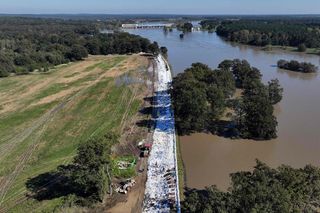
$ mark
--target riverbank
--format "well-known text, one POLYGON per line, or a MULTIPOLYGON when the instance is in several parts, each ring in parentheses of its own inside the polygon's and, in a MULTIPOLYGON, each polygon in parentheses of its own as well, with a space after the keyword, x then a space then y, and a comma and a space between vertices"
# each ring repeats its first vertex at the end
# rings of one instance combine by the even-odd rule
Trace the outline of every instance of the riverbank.
POLYGON ((183 201, 184 199, 184 194, 186 186, 186 179, 185 166, 183 160, 181 149, 181 145, 180 138, 177 134, 177 154, 178 172, 179 182, 180 200, 183 201))
POLYGON ((302 52, 298 51, 298 49, 297 47, 283 46, 267 45, 269 46, 261 47, 259 48, 263 51, 270 52, 277 52, 275 51, 284 52, 288 52, 302 54, 319 55, 320 55, 320 48, 307 48, 306 51, 302 52))
MULTIPOLYGON (((228 40, 224 37, 220 36, 217 36, 226 42, 237 45, 241 45, 246 46, 253 48, 256 48, 262 51, 269 52, 275 52, 273 53, 280 52, 295 53, 299 54, 316 55, 320 56, 320 48, 305 48, 307 49, 303 52, 299 51, 298 48, 299 47, 286 46, 274 45, 258 46, 247 44, 242 43, 238 42, 233 42, 228 40)), ((206 30, 203 30, 203 32, 206 32, 210 34, 215 33, 216 35, 216 32, 210 32, 206 30)))

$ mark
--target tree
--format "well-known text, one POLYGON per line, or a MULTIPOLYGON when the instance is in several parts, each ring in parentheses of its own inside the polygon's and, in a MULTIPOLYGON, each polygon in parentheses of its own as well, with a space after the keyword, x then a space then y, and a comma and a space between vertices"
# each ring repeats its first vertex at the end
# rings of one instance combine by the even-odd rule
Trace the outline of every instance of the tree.
POLYGON ((202 20, 200 23, 201 26, 203 30, 208 30, 209 32, 213 32, 219 24, 219 21, 217 20, 202 20))
POLYGON ((208 187, 202 190, 187 190, 185 198, 182 204, 182 209, 186 212, 194 213, 203 212, 225 213, 230 212, 249 212, 253 213, 264 212, 283 212, 287 213, 308 212, 315 212, 319 205, 320 195, 320 170, 319 168, 308 165, 301 169, 295 169, 288 166, 282 166, 275 169, 269 167, 265 164, 257 160, 256 165, 252 171, 248 172, 247 171, 231 173, 231 186, 227 192, 220 191, 214 186, 208 187))
POLYGON ((299 44, 298 47, 298 51, 301 52, 305 52, 307 50, 307 46, 306 48, 305 44, 301 43, 303 44, 299 44))
POLYGON ((60 167, 60 173, 65 176, 69 179, 72 190, 79 196, 86 198, 93 201, 102 201, 103 197, 105 194, 109 182, 107 172, 110 161, 109 159, 111 146, 117 142, 118 137, 112 133, 108 133, 103 137, 96 138, 92 138, 87 141, 79 146, 77 155, 71 165, 66 167, 60 167))
POLYGON ((218 67, 219 68, 224 70, 228 70, 229 71, 231 69, 233 65, 233 61, 231 60, 225 60, 219 64, 218 67))
POLYGON ((82 60, 84 58, 88 56, 88 52, 87 51, 84 47, 79 45, 75 45, 75 47, 74 45, 69 53, 67 53, 67 55, 68 59, 72 61, 82 60))
MULTIPOLYGON (((248 85, 252 83, 254 81, 261 81, 261 78, 262 76, 260 72, 257 68, 251 67, 248 61, 244 60, 235 59, 232 63, 232 71, 235 78, 236 84, 238 88, 244 88, 248 85)), ((220 66, 226 66, 230 62, 226 61, 224 62, 227 64, 223 64, 220 66)))
POLYGON ((165 56, 166 57, 167 57, 168 49, 165 47, 160 47, 160 50, 161 54, 165 56))
POLYGON ((9 59, 11 58, 1 53, 0 54, 0 77, 7 77, 9 74, 10 73, 14 71, 14 67, 13 62, 9 59))
POLYGON ((196 131, 202 131, 205 129, 213 129, 211 125, 212 121, 220 118, 226 107, 226 98, 231 96, 235 91, 235 82, 232 73, 226 70, 212 70, 207 65, 200 63, 195 63, 183 73, 178 74, 173 80, 172 84, 173 88, 172 96, 174 109, 175 109, 176 123, 180 134, 184 134, 196 131))
POLYGON ((191 190, 187 191, 185 200, 182 204, 182 208, 183 212, 193 213, 197 213, 201 212, 206 213, 224 213, 231 212, 231 209, 232 211, 229 195, 230 194, 219 191, 216 186, 209 186, 211 187, 207 187, 203 190, 191 190))
POLYGON ((205 84, 196 80, 191 72, 187 73, 183 73, 174 78, 173 83, 173 91, 174 91, 172 95, 175 113, 176 119, 176 123, 178 130, 180 134, 186 134, 195 131, 201 131, 205 128, 207 119, 208 109, 205 84))
POLYGON ((186 32, 191 32, 193 27, 193 24, 189 22, 187 22, 183 24, 183 31, 186 32))
POLYGON ((298 20, 288 19, 281 19, 277 20, 267 19, 244 19, 237 21, 222 21, 219 25, 216 30, 218 35, 223 37, 227 40, 246 44, 260 46, 273 45, 288 46, 297 47, 301 51, 305 51, 306 47, 312 48, 316 48, 320 47, 320 32, 318 29, 318 22, 316 25, 315 23, 311 24, 313 21, 309 19, 298 20))
MULTIPOLYGON (((236 113, 235 121, 230 121, 230 127, 223 127, 223 129, 228 129, 228 133, 233 132, 232 136, 239 136, 243 138, 247 138, 261 140, 268 140, 276 137, 276 131, 277 123, 276 119, 273 115, 273 104, 277 103, 281 100, 283 91, 279 84, 278 80, 271 81, 267 87, 261 81, 261 73, 257 68, 251 67, 247 61, 241 61, 237 59, 232 61, 226 60, 219 65, 219 69, 215 70, 210 69, 207 65, 200 63, 195 63, 183 73, 178 74, 173 80, 172 84, 173 88, 172 92, 173 104, 175 110, 176 122, 177 127, 180 134, 184 134, 196 131, 200 131, 209 130, 215 133, 217 129, 217 124, 222 123, 219 121, 227 106, 234 110, 236 113), (238 101, 230 99, 233 95, 235 91, 236 85, 244 90, 242 98, 238 101)), ((222 130, 224 134, 226 130, 222 130)))
POLYGON ((186 23, 181 23, 177 25, 177 28, 178 30, 184 32, 182 33, 190 32, 192 31, 193 25, 193 24, 189 22, 184 22, 186 23))
POLYGON ((136 35, 132 35, 128 33, 116 32, 111 34, 101 33, 98 31, 102 24, 97 25, 96 21, 81 21, 53 19, 44 19, 32 18, 24 19, 14 17, 10 18, 0 18, 0 41, 1 45, 0 68, 0 76, 7 76, 11 73, 22 74, 26 74, 35 70, 45 70, 52 66, 72 61, 81 60, 91 54, 95 55, 100 54, 121 54, 146 52, 159 53, 159 48, 157 44, 152 44, 149 40, 136 35))
POLYGON ((243 138, 249 138, 261 140, 268 140, 277 137, 277 123, 276 119, 273 115, 273 107, 270 100, 267 88, 259 81, 255 81, 250 84, 244 91, 243 99, 243 103, 240 105, 241 109, 237 110, 244 114, 239 114, 237 120, 242 122, 237 124, 237 129, 238 127, 240 133, 243 138))
POLYGON ((277 66, 280 68, 285 68, 287 64, 287 61, 282 59, 277 62, 277 66))
POLYGON ((93 39, 95 40, 91 39, 93 40, 87 41, 89 42, 85 45, 89 54, 96 55, 100 54, 100 48, 101 44, 99 44, 99 40, 97 39, 93 39))
POLYGON ((317 70, 318 68, 314 65, 310 63, 304 62, 299 62, 294 60, 288 61, 283 60, 279 60, 277 64, 279 68, 288 70, 297 72, 310 73, 317 72, 317 70))
POLYGON ((148 51, 153 54, 154 54, 154 55, 159 53, 159 47, 157 42, 154 42, 152 43, 148 46, 149 51, 148 49, 148 51))
POLYGON ((283 88, 281 88, 280 84, 278 79, 274 79, 269 82, 268 81, 268 86, 269 98, 272 105, 279 103, 282 99, 283 93, 283 88))

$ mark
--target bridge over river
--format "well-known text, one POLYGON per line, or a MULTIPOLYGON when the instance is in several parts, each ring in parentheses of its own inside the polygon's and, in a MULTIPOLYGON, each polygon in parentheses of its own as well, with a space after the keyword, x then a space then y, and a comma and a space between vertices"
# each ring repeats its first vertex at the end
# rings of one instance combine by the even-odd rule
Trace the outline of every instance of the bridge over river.
POLYGON ((122 28, 127 29, 142 29, 147 28, 145 29, 149 28, 151 29, 156 28, 173 27, 174 24, 172 23, 142 23, 140 24, 122 24, 122 28))

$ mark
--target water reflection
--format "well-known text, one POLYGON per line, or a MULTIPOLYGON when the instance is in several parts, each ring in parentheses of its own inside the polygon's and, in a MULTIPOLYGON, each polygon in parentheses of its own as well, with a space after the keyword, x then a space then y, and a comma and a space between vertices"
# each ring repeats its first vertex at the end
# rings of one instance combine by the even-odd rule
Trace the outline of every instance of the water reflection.
POLYGON ((291 78, 295 79, 297 78, 301 80, 305 80, 307 81, 317 78, 318 74, 319 73, 303 73, 290 71, 278 68, 277 67, 277 71, 279 74, 286 75, 291 78))

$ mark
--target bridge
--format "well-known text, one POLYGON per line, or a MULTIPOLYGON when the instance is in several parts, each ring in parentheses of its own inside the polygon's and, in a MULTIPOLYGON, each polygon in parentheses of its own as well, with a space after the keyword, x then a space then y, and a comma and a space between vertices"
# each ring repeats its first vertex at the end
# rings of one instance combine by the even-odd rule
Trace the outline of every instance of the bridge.
POLYGON ((144 23, 140 24, 122 24, 122 28, 127 29, 143 29, 154 28, 158 28, 173 27, 174 24, 172 23, 144 23))

